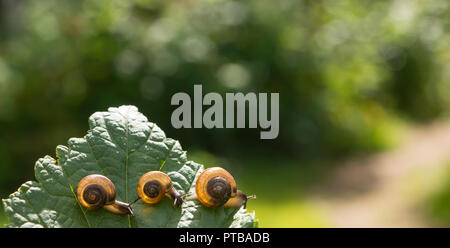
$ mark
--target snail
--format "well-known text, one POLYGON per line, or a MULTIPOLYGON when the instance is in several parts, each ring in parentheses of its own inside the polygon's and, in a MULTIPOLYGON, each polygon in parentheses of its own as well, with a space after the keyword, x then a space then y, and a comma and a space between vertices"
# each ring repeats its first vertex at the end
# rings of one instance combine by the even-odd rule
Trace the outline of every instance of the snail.
POLYGON ((247 199, 256 198, 256 196, 251 196, 247 197, 245 193, 237 189, 236 183, 232 175, 224 169, 219 167, 213 167, 205 170, 198 177, 196 184, 196 196, 189 198, 192 199, 197 199, 205 206, 214 208, 222 206, 230 208, 239 208, 242 206, 246 207, 247 199))
POLYGON ((173 185, 172 181, 168 175, 162 172, 158 171, 151 171, 144 174, 138 181, 137 190, 139 198, 132 203, 133 204, 140 199, 149 204, 154 204, 160 202, 164 197, 166 195, 172 199, 174 206, 179 207, 183 204, 183 195, 177 192, 173 185))
POLYGON ((133 212, 130 205, 116 200, 116 191, 114 185, 111 180, 106 177, 102 175, 97 174, 93 174, 85 177, 78 183, 76 195, 81 205, 89 210, 95 210, 101 208, 103 208, 110 212, 117 214, 128 214, 134 216, 133 212))

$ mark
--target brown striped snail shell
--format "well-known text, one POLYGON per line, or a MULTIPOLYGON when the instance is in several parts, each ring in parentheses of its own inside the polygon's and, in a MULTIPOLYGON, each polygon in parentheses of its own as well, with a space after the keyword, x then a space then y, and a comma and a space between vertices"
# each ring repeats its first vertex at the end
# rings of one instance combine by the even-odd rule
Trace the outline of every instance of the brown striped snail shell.
POLYGON ((242 206, 246 206, 247 199, 254 198, 254 196, 248 197, 241 191, 237 189, 236 181, 230 173, 224 169, 219 167, 213 167, 205 170, 200 174, 197 180, 196 185, 196 198, 205 206, 214 208, 222 206, 232 208, 238 208, 242 206))
POLYGON ((174 200, 174 206, 178 207, 182 205, 184 201, 182 200, 183 195, 179 194, 174 187, 170 177, 166 174, 160 171, 151 171, 146 173, 139 179, 137 187, 137 191, 140 198, 146 203, 151 204, 155 204, 159 202, 166 196, 167 196, 174 200))
POLYGON ((102 175, 97 174, 93 174, 87 176, 80 180, 77 187, 77 198, 81 205, 89 210, 94 210, 102 208, 106 209, 106 210, 116 214, 129 214, 133 217, 133 213, 130 205, 116 200, 116 190, 111 180, 106 177, 102 175))

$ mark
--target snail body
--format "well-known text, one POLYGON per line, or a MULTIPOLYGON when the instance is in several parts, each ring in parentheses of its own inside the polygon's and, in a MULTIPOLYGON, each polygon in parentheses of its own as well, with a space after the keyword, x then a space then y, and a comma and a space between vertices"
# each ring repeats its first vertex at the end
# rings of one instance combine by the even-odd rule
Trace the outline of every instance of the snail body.
POLYGON ((77 198, 81 205, 89 210, 94 210, 102 208, 106 209, 106 210, 116 214, 129 214, 133 216, 133 213, 130 205, 116 200, 116 191, 114 185, 111 180, 106 177, 102 175, 97 174, 93 174, 85 177, 81 179, 77 187, 77 198))
POLYGON ((137 191, 140 199, 149 204, 155 204, 159 202, 166 196, 170 197, 174 202, 174 206, 178 207, 182 205, 183 201, 183 195, 179 194, 174 187, 170 177, 166 174, 160 171, 151 171, 146 173, 139 179, 137 187, 137 191))
POLYGON ((243 192, 241 190, 237 190, 236 196, 233 197, 228 200, 223 206, 227 208, 240 208, 241 206, 245 206, 243 207, 246 208, 247 200, 253 198, 255 198, 255 196, 248 196, 243 192))
POLYGON ((230 173, 224 169, 219 167, 213 167, 205 170, 200 174, 197 180, 196 185, 196 198, 204 205, 208 207, 216 208, 222 206, 232 208, 238 208, 242 206, 246 206, 247 199, 254 198, 254 196, 248 198, 245 193, 237 189, 236 181, 230 173))

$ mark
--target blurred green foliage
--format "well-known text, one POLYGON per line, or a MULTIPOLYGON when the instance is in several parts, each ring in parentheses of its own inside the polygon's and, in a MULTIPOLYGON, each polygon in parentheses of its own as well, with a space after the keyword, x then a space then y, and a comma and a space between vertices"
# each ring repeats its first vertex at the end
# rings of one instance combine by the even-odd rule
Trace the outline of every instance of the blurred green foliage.
POLYGON ((445 184, 441 186, 439 190, 432 195, 426 200, 430 203, 426 205, 426 210, 432 220, 439 226, 446 227, 450 226, 450 169, 447 172, 447 179, 445 184))
POLYGON ((65 144, 68 138, 85 135, 88 115, 111 106, 132 104, 167 132, 168 136, 179 140, 186 150, 198 149, 223 156, 278 158, 289 158, 294 161, 340 156, 383 148, 390 144, 399 118, 426 122, 449 112, 450 94, 450 4, 445 0, 428 1, 424 0, 367 1, 347 0, 281 0, 276 2, 267 0, 234 1, 216 0, 165 1, 155 0, 79 0, 75 1, 41 0, 0 0, 0 193, 2 197, 16 189, 22 182, 33 179, 33 163, 45 154, 53 155, 56 144, 65 144), (170 98, 174 93, 182 91, 192 94, 194 84, 203 83, 203 92, 280 92, 280 134, 276 140, 259 140, 259 130, 245 129, 173 129, 170 124, 170 116, 175 107, 170 105, 170 98))

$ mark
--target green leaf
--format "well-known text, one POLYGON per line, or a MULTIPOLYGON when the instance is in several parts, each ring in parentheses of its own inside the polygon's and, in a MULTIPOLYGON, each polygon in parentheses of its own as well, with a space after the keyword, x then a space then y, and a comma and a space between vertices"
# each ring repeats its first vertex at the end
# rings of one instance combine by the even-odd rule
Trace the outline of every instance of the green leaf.
POLYGON ((152 123, 133 106, 122 106, 118 108, 109 108, 107 112, 96 112, 89 119, 90 130, 84 138, 70 138, 67 146, 58 146, 56 150, 57 160, 49 156, 39 159, 35 166, 35 176, 37 180, 24 183, 19 189, 3 201, 5 211, 11 223, 7 226, 16 227, 255 227, 256 223, 253 213, 247 213, 245 209, 207 208, 195 200, 185 202, 181 208, 175 208, 167 197, 160 203, 151 205, 138 201, 133 207, 135 217, 113 214, 103 209, 88 211, 80 205, 76 198, 75 192, 79 180, 90 174, 101 174, 111 179, 115 185, 117 192, 117 201, 130 202, 137 198, 137 182, 141 175, 152 170, 160 170, 167 173, 180 193, 195 192, 195 180, 203 169, 203 166, 187 159, 186 155, 178 141, 166 137, 163 131, 156 125, 152 123))

